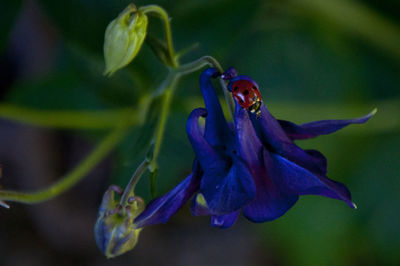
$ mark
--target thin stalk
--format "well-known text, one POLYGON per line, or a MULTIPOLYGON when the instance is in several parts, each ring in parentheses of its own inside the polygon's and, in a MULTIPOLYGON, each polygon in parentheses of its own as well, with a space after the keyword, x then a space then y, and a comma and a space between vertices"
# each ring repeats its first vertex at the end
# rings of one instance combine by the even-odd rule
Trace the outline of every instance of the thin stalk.
POLYGON ((173 44, 172 35, 170 24, 170 20, 168 15, 166 11, 164 9, 157 5, 147 5, 149 6, 144 6, 139 8, 139 10, 143 12, 144 14, 149 13, 154 13, 158 15, 162 20, 164 24, 166 39, 167 47, 170 58, 172 60, 172 64, 173 68, 175 68, 179 66, 179 64, 175 55, 175 52, 173 44))
POLYGON ((161 108, 160 118, 159 118, 157 127, 154 139, 154 144, 155 144, 154 148, 154 152, 153 155, 156 159, 158 155, 161 147, 163 137, 165 130, 166 124, 168 117, 170 109, 171 99, 172 101, 172 95, 173 91, 171 90, 167 90, 164 95, 163 97, 162 110, 161 108))
POLYGON ((136 170, 132 176, 121 197, 120 204, 123 206, 125 206, 128 202, 130 195, 132 195, 134 192, 135 187, 140 178, 147 168, 150 162, 146 159, 142 161, 142 162, 136 170))
POLYGON ((228 92, 227 85, 226 81, 220 78, 219 80, 224 94, 225 101, 229 109, 229 112, 231 116, 232 121, 234 122, 235 104, 232 95, 228 92))
POLYGON ((40 110, 18 106, 10 104, 0 104, 0 118, 8 119, 20 122, 39 126, 69 129, 100 129, 113 128, 118 125, 120 118, 125 116, 130 115, 130 125, 136 125, 140 123, 138 111, 130 108, 124 108, 109 110, 78 111, 72 110, 58 111, 60 110, 40 110))
POLYGON ((47 188, 34 192, 20 192, 4 190, 0 190, 0 200, 17 202, 30 204, 39 203, 55 197, 66 191, 83 179, 99 162, 103 160, 108 153, 116 146, 127 133, 128 129, 127 124, 125 123, 114 129, 108 136, 104 138, 92 152, 74 169, 60 180, 47 188))
POLYGON ((186 75, 201 69, 202 68, 208 65, 217 68, 222 74, 223 70, 222 67, 216 59, 210 56, 204 56, 192 62, 179 66, 176 71, 181 75, 186 75))

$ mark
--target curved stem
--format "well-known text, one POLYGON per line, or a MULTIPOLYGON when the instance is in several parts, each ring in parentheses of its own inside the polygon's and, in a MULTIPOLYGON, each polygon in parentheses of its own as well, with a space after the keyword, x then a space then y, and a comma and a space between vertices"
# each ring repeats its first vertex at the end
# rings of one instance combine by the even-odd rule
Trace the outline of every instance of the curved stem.
POLYGON ((160 118, 159 118, 157 127, 155 132, 154 143, 154 149, 153 158, 157 158, 158 155, 160 150, 167 120, 169 114, 171 99, 172 101, 172 90, 167 90, 164 95, 163 99, 162 108, 160 114, 160 118))
POLYGON ((221 79, 219 79, 221 87, 222 87, 224 95, 225 101, 226 102, 229 109, 229 112, 231 116, 232 121, 234 122, 235 106, 235 104, 232 96, 228 91, 227 87, 227 83, 225 80, 221 79))
POLYGON ((175 68, 179 66, 179 64, 175 55, 170 24, 170 20, 167 13, 164 9, 157 5, 147 5, 149 6, 144 6, 139 8, 139 10, 145 14, 148 13, 154 13, 158 15, 163 21, 165 29, 166 40, 168 52, 173 65, 172 64, 173 68, 175 68))
POLYGON ((172 99, 173 92, 176 86, 176 84, 179 79, 179 74, 175 71, 171 71, 168 75, 166 79, 156 91, 153 95, 152 95, 154 99, 156 96, 163 95, 162 104, 160 114, 154 134, 152 142, 154 146, 153 148, 151 161, 150 164, 152 172, 156 166, 156 159, 158 155, 161 148, 162 140, 164 133, 167 120, 169 113, 170 107, 170 103, 172 99))
POLYGON ((222 74, 223 70, 222 67, 216 59, 210 56, 204 56, 192 62, 179 66, 176 71, 181 75, 186 75, 201 69, 201 68, 208 65, 217 68, 222 74))
POLYGON ((34 192, 26 192, 28 193, 14 191, 0 190, 0 200, 17 202, 30 204, 39 203, 59 195, 67 190, 83 179, 90 171, 94 167, 116 146, 127 133, 128 129, 128 124, 125 120, 124 123, 119 126, 100 142, 96 148, 74 169, 60 180, 47 188, 34 192))
POLYGON ((135 187, 141 176, 144 173, 150 163, 146 158, 139 166, 134 173, 131 178, 128 184, 124 190, 123 194, 121 197, 120 204, 124 207, 127 203, 131 194, 135 193, 134 192, 135 187))

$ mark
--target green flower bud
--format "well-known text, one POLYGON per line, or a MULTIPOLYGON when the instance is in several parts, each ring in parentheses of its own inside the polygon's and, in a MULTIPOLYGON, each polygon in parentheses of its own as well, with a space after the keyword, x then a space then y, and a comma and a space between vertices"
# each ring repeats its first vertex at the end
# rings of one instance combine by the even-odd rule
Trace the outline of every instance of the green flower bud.
POLYGON ((111 186, 105 193, 101 204, 99 210, 97 221, 95 225, 95 240, 100 250, 104 253, 107 258, 112 258, 133 249, 137 243, 139 234, 141 230, 136 228, 133 222, 136 217, 144 210, 144 202, 140 197, 132 196, 128 199, 126 206, 122 206, 115 198, 115 193, 121 195, 123 190, 116 186, 111 186))
POLYGON ((122 13, 121 12, 117 18, 110 22, 105 32, 104 50, 105 64, 106 65, 104 75, 112 75, 114 72, 130 63, 140 50, 146 36, 148 20, 147 16, 142 12, 138 10, 134 4, 129 4, 122 13))

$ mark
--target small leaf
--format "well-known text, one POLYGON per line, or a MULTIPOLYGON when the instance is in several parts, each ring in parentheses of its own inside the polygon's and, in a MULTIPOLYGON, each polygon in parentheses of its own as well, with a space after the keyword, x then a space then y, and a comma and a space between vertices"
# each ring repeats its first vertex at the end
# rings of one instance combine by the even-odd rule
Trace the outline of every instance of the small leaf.
POLYGON ((187 54, 193 51, 198 49, 200 45, 199 43, 195 43, 191 45, 185 48, 184 48, 181 50, 176 54, 176 58, 178 59, 187 54))
POLYGON ((148 35, 146 39, 146 42, 150 47, 159 60, 164 64, 168 66, 173 66, 173 63, 168 51, 167 47, 165 43, 159 39, 151 35, 148 35))

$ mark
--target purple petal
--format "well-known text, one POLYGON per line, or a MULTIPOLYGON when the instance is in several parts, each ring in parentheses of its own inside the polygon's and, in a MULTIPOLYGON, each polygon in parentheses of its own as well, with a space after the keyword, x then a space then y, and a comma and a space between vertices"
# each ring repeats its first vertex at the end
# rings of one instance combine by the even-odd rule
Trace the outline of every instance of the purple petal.
POLYGON ((228 139, 233 137, 232 133, 229 129, 228 125, 223 114, 223 112, 211 81, 211 77, 212 78, 216 77, 214 76, 219 73, 217 69, 213 68, 208 68, 202 72, 199 80, 205 104, 205 107, 208 113, 206 121, 205 132, 205 138, 211 146, 222 146, 226 143, 228 139))
POLYGON ((331 180, 325 176, 317 175, 297 165, 283 157, 276 154, 270 153, 270 159, 266 158, 266 163, 268 169, 270 169, 273 174, 275 182, 279 182, 281 187, 286 187, 289 192, 301 195, 312 194, 324 196, 345 201, 349 206, 354 208, 354 203, 352 203, 350 193, 346 186, 338 182, 331 180))
POLYGON ((305 150, 305 151, 310 157, 314 162, 314 163, 318 165, 321 173, 324 175, 328 174, 327 173, 327 160, 323 154, 316 150, 310 149, 309 150, 305 150))
POLYGON ((223 169, 223 165, 219 170, 207 171, 209 169, 204 169, 204 174, 202 180, 201 179, 200 191, 203 195, 207 203, 210 213, 216 215, 221 215, 233 212, 237 210, 254 198, 256 188, 252 177, 245 163, 238 156, 233 156, 233 163, 231 167, 227 169, 223 169))
POLYGON ((201 171, 199 165, 195 166, 192 174, 191 174, 173 189, 167 193, 160 197, 153 200, 148 204, 143 212, 136 218, 134 222, 136 227, 138 228, 150 225, 162 223, 166 223, 172 215, 176 213, 192 196, 199 189, 201 176, 201 171))
POLYGON ((263 153, 266 152, 262 147, 262 145, 258 138, 250 120, 247 111, 241 108, 237 104, 235 115, 237 138, 239 153, 247 163, 256 184, 256 197, 248 204, 243 209, 243 213, 245 217, 254 222, 263 222, 273 220, 281 216, 294 205, 298 198, 298 195, 288 193, 285 189, 278 186, 274 183, 269 175, 268 169, 264 165, 263 153))
POLYGON ((262 103, 260 108, 261 112, 259 116, 254 114, 250 114, 251 121, 262 143, 273 151, 279 152, 285 150, 287 145, 291 145, 293 143, 286 134, 276 119, 271 114, 265 105, 262 103))
POLYGON ((224 228, 224 229, 227 228, 231 227, 235 222, 237 219, 239 214, 239 210, 235 212, 229 214, 223 215, 218 216, 214 215, 211 217, 211 226, 215 227, 224 228))
POLYGON ((220 168, 224 166, 226 163, 215 151, 203 136, 202 131, 198 123, 199 116, 204 116, 207 114, 206 110, 202 108, 198 108, 193 110, 188 119, 186 128, 189 139, 191 143, 197 159, 198 159, 203 169, 210 169, 208 170, 214 169, 220 172, 220 168))
POLYGON ((240 208, 244 204, 249 201, 255 192, 254 182, 246 166, 235 156, 232 164, 232 158, 227 157, 223 158, 215 152, 213 148, 209 144, 202 135, 197 121, 200 115, 204 114, 204 109, 195 109, 191 114, 188 120, 187 129, 189 138, 198 159, 204 171, 204 174, 201 183, 201 192, 206 200, 210 212, 214 214, 224 214, 232 212, 240 208))
MULTIPOLYGON (((276 176, 266 165, 265 173, 255 176, 255 181, 257 189, 257 193, 256 198, 243 208, 243 215, 252 222, 264 222, 276 219, 285 214, 298 200, 298 195, 289 192, 279 181, 280 176, 276 176)), ((266 150, 264 154, 269 154, 266 150)))
POLYGON ((255 180, 257 188, 257 193, 256 198, 243 208, 243 213, 246 218, 253 222, 264 222, 273 220, 278 218, 284 214, 296 203, 298 199, 298 195, 292 194, 287 192, 274 183, 272 179, 268 176, 264 175, 265 176, 258 176, 255 180))
POLYGON ((351 124, 361 124, 367 121, 376 113, 376 109, 372 111, 372 112, 365 116, 358 118, 346 120, 324 120, 312 122, 300 125, 297 125, 291 122, 283 120, 278 120, 280 125, 284 130, 289 138, 293 140, 299 139, 299 140, 303 139, 307 139, 316 137, 320 135, 330 134, 343 128, 351 124))
POLYGON ((225 72, 221 74, 221 78, 224 80, 230 80, 237 76, 238 74, 236 69, 232 67, 229 67, 225 72))
POLYGON ((324 175, 326 172, 326 168, 322 167, 321 162, 303 150, 295 144, 293 142, 286 134, 276 119, 271 115, 263 103, 261 106, 261 113, 259 117, 254 114, 250 114, 250 117, 257 134, 265 148, 269 151, 280 155, 297 164, 315 173, 324 175))
POLYGON ((239 156, 241 156, 246 162, 249 168, 252 173, 263 164, 260 159, 260 155, 262 155, 263 146, 258 137, 254 129, 246 109, 243 109, 236 101, 235 114, 236 140, 236 144, 239 156))

